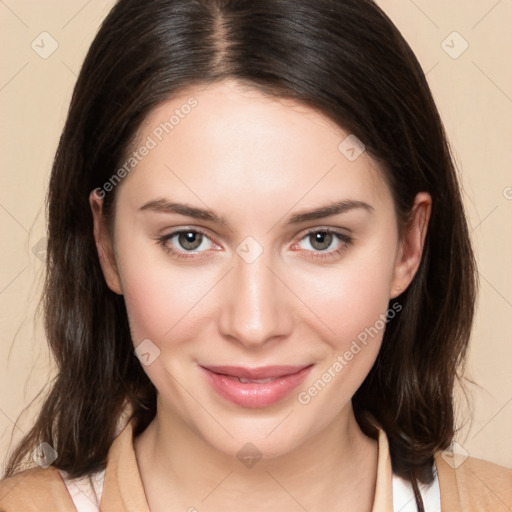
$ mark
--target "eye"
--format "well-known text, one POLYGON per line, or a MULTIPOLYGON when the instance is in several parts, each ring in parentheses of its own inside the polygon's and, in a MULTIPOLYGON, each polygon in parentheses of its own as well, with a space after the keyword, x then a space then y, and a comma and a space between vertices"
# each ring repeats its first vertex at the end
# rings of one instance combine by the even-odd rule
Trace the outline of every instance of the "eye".
POLYGON ((294 247, 298 246, 299 247, 313 253, 313 258, 327 258, 339 256, 352 244, 353 240, 352 238, 344 233, 334 230, 325 228, 321 229, 316 228, 316 229, 308 231, 294 247))
POLYGON ((166 235, 157 238, 158 244, 168 252, 179 258, 185 258, 194 257, 197 252, 202 253, 213 247, 216 247, 207 235, 197 228, 187 228, 178 230, 166 235))
MULTIPOLYGON (((200 257, 210 249, 217 250, 221 248, 213 243, 209 236, 204 232, 197 228, 183 228, 156 238, 158 245, 174 257, 183 259, 200 257)), ((300 247, 299 248, 311 253, 313 258, 334 258, 341 255, 352 244, 353 239, 344 233, 328 228, 311 230, 302 237, 299 242, 293 245, 292 248, 300 247)))
POLYGON ((198 232, 192 231, 183 231, 176 234, 171 238, 177 237, 177 242, 181 248, 188 250, 197 250, 203 243, 206 239, 203 234, 198 232))

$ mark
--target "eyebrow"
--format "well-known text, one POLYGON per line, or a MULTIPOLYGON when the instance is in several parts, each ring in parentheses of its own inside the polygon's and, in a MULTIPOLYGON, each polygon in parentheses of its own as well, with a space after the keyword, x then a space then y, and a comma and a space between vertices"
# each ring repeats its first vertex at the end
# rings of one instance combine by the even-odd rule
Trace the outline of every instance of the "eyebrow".
MULTIPOLYGON (((229 226, 225 218, 217 214, 212 210, 191 206, 186 204, 169 201, 165 199, 156 199, 149 202, 140 207, 139 211, 150 211, 169 214, 174 213, 189 217, 208 221, 228 228, 229 226)), ((365 202, 357 200, 346 199, 311 210, 303 211, 295 214, 288 219, 287 224, 292 225, 302 223, 307 221, 320 219, 331 216, 344 213, 354 209, 363 209, 373 214, 374 208, 369 204, 365 202)))

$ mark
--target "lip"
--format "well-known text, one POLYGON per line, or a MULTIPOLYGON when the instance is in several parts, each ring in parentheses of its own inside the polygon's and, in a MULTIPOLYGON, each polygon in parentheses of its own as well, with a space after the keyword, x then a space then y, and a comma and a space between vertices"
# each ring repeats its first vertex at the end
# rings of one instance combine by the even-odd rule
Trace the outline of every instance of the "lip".
POLYGON ((200 366, 209 383, 218 394, 237 405, 250 408, 262 408, 278 402, 284 398, 306 378, 314 365, 304 366, 269 366, 251 369, 243 367, 229 366, 200 366), (272 380, 260 383, 256 382, 244 383, 239 381, 238 378, 253 380, 268 379, 272 380))

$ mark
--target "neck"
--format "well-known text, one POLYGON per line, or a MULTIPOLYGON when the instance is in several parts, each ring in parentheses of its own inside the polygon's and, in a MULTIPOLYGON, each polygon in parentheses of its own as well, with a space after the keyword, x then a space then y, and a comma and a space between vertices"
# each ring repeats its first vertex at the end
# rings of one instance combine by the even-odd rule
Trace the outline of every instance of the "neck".
POLYGON ((377 442, 367 437, 359 428, 350 404, 335 420, 316 436, 308 439, 295 450, 271 459, 261 459, 253 465, 245 465, 237 458, 218 451, 159 402, 157 415, 148 428, 135 439, 134 447, 148 504, 152 512, 169 511, 169 503, 176 504, 176 510, 222 510, 226 512, 243 509, 248 512, 265 510, 269 512, 304 508, 310 512, 333 510, 370 511, 373 503, 377 470, 377 442))

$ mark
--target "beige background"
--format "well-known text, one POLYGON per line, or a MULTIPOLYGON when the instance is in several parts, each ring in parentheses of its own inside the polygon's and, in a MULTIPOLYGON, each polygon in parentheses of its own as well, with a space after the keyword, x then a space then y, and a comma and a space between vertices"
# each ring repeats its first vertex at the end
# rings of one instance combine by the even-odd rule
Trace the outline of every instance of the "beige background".
MULTIPOLYGON (((469 454, 512 467, 511 421, 512 417, 512 342, 512 273, 509 268, 512 257, 512 70, 510 63, 512 12, 512 0, 379 0, 380 4, 406 37, 422 64, 443 118, 462 176, 465 200, 480 270, 481 290, 469 361, 469 374, 476 384, 468 386, 472 396, 473 418, 459 433, 457 440, 469 454)), ((0 218, 1 239, 0 294, 0 455, 3 460, 10 446, 28 429, 38 405, 38 401, 14 424, 20 413, 50 380, 53 369, 46 345, 40 319, 35 313, 42 282, 45 222, 44 198, 52 160, 64 121, 73 86, 82 61, 100 23, 113 4, 111 0, 0 0, 0 24, 2 36, 2 65, 0 71, 1 157, 0 218), (59 46, 46 60, 30 47, 34 40, 37 50, 51 49, 50 36, 39 36, 47 31, 59 46)), ((463 410, 461 415, 468 420, 468 410, 463 410)))

